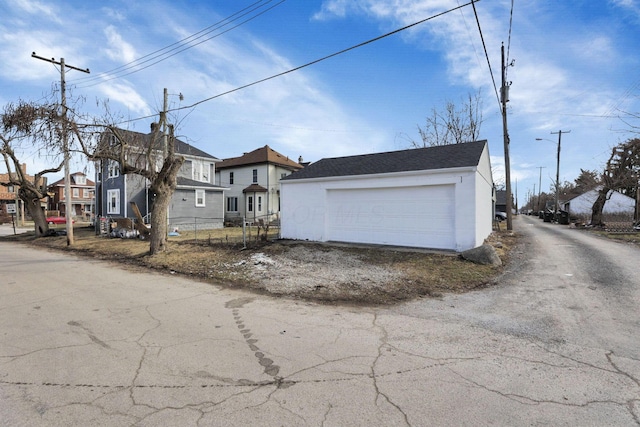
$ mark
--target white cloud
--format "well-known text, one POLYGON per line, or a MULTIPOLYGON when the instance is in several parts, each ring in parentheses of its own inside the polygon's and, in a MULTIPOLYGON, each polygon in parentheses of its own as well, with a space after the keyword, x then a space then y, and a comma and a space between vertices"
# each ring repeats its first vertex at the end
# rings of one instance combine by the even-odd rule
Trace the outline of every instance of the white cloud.
POLYGON ((118 32, 114 26, 110 25, 104 29, 104 33, 107 39, 108 46, 105 50, 108 57, 113 60, 122 63, 129 63, 137 58, 137 54, 134 47, 129 43, 123 40, 121 35, 118 32))
POLYGON ((140 94, 132 87, 125 83, 108 83, 99 86, 101 92, 106 96, 108 100, 112 100, 122 104, 131 112, 135 114, 146 115, 152 114, 152 110, 140 94))
POLYGON ((28 0, 14 0, 10 2, 13 6, 18 8, 27 13, 33 15, 38 15, 42 14, 45 15, 52 20, 57 22, 61 22, 57 15, 57 11, 49 5, 38 1, 28 0))

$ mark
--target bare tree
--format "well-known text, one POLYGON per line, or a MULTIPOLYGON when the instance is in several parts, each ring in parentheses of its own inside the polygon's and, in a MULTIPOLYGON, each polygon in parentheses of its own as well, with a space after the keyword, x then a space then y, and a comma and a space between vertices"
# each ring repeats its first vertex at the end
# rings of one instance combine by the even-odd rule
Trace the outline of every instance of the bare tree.
POLYGON ((36 238, 47 234, 49 228, 46 219, 45 213, 41 207, 41 200, 47 197, 46 181, 43 177, 47 174, 59 172, 63 165, 62 160, 56 165, 38 172, 31 179, 23 168, 16 151, 22 149, 26 143, 31 143, 36 150, 45 151, 49 156, 53 155, 54 159, 60 155, 60 125, 59 116, 54 105, 41 105, 21 101, 16 104, 10 104, 6 105, 2 114, 2 131, 0 135, 0 149, 9 178, 8 182, 2 184, 6 186, 10 185, 19 187, 18 196, 24 203, 25 208, 33 220, 36 238))
POLYGON ((592 208, 591 224, 597 226, 603 225, 602 214, 606 201, 611 197, 612 191, 617 190, 637 191, 639 183, 640 171, 640 139, 635 138, 614 147, 601 177, 602 186, 598 192, 598 196, 592 208))
POLYGON ((416 148, 432 146, 447 145, 475 141, 478 139, 482 122, 482 104, 480 92, 474 95, 469 94, 467 99, 463 101, 461 105, 457 105, 452 101, 447 101, 442 109, 433 108, 430 115, 426 117, 425 123, 424 127, 417 126, 421 141, 410 140, 411 145, 416 148))
POLYGON ((108 124, 97 125, 100 131, 97 138, 83 138, 83 152, 92 160, 103 160, 118 162, 121 174, 135 174, 143 177, 149 181, 151 193, 154 197, 152 206, 150 238, 150 255, 166 250, 167 240, 167 210, 177 184, 177 176, 185 158, 176 154, 175 144, 174 127, 166 122, 166 112, 160 112, 160 122, 152 124, 152 134, 146 135, 122 129, 113 124, 113 120, 108 124), (92 147, 91 141, 96 142, 92 147))

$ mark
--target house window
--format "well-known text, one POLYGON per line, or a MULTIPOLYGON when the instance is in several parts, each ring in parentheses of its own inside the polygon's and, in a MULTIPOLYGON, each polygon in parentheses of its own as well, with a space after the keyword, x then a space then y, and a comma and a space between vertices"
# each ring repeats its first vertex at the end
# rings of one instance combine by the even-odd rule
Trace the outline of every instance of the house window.
POLYGON ((195 190, 195 206, 198 207, 204 207, 205 205, 205 190, 195 190))
POLYGON ((10 193, 14 193, 15 191, 14 187, 13 185, 9 185, 7 188, 7 191, 10 193))
POLYGON ((262 196, 258 196, 257 199, 257 211, 260 212, 262 211, 262 196))
POLYGON ((89 189, 85 189, 87 188, 83 189, 83 198, 87 199, 87 198, 91 197, 89 195, 89 189))
POLYGON ((74 178, 76 182, 76 184, 81 185, 85 185, 86 183, 86 177, 83 175, 75 175, 74 178))
POLYGON ((210 164, 197 160, 192 161, 192 179, 201 182, 210 182, 210 176, 209 172, 210 168, 210 164))
POLYGON ((229 175, 229 184, 234 184, 234 172, 230 172, 229 175))
POLYGON ((208 163, 204 163, 206 164, 203 164, 202 174, 202 178, 203 182, 210 182, 210 164, 208 163))
POLYGON ((225 209, 229 212, 237 212, 238 210, 238 198, 236 197, 227 197, 227 209, 225 209))
POLYGON ((112 190, 107 190, 107 214, 120 214, 120 189, 114 189, 112 190))
POLYGON ((77 188, 73 188, 72 191, 72 197, 77 198, 79 197, 79 189, 77 188))
POLYGON ((257 169, 253 169, 253 181, 251 182, 255 183, 258 183, 258 171, 257 169))
POLYGON ((113 160, 109 160, 108 167, 108 177, 110 178, 114 178, 119 176, 120 174, 120 166, 118 162, 113 160))
POLYGON ((247 201, 247 208, 248 212, 253 212, 253 196, 248 196, 247 201))
POLYGON ((285 173, 281 173, 280 176, 281 179, 286 177, 288 175, 285 173))

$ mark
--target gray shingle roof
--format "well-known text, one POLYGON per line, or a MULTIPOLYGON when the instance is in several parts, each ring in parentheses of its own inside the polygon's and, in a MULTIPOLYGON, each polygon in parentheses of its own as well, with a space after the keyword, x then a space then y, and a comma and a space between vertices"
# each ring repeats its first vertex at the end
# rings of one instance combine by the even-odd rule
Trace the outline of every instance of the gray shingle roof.
POLYGON ((223 187, 209 183, 197 181, 185 177, 179 176, 177 178, 177 186, 184 187, 196 187, 216 189, 223 189, 223 187))
MULTIPOLYGON (((143 147, 147 147, 153 143, 156 149, 161 151, 163 140, 160 134, 156 135, 153 132, 146 134, 140 132, 124 129, 118 129, 118 133, 131 145, 143 147), (158 137, 157 141, 153 141, 154 136, 158 137)), ((219 160, 219 159, 175 137, 175 150, 176 154, 188 155, 196 157, 200 157, 215 160, 219 160)))
POLYGON ((286 180, 331 177, 350 176, 425 170, 430 170, 477 166, 487 141, 483 140, 474 142, 388 152, 353 156, 322 159, 282 179, 286 180))

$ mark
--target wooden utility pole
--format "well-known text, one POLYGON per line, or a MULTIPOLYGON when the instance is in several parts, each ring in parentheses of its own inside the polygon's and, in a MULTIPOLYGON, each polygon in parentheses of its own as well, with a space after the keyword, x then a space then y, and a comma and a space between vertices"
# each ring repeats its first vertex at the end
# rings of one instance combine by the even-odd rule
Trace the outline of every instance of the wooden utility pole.
POLYGON ((539 171, 539 180, 538 191, 537 208, 538 214, 541 209, 540 208, 541 187, 541 172, 543 168, 547 168, 546 167, 540 166, 538 167, 539 171))
POLYGON ((558 219, 557 217, 559 209, 559 192, 560 186, 559 177, 560 161, 561 143, 561 139, 562 133, 569 133, 572 131, 564 131, 560 130, 557 132, 551 132, 551 134, 558 134, 557 155, 557 161, 556 180, 555 205, 554 210, 555 208, 554 215, 556 216, 556 220, 558 219))
POLYGON ((65 73, 67 68, 87 73, 90 73, 89 69, 82 69, 69 65, 65 64, 64 58, 60 58, 60 61, 57 61, 53 58, 50 59, 38 56, 34 51, 31 57, 55 64, 60 66, 61 80, 61 115, 62 123, 61 125, 64 161, 65 189, 65 216, 66 222, 67 246, 73 245, 74 241, 73 230, 73 226, 71 214, 72 208, 72 198, 69 165, 69 153, 67 127, 66 87, 65 73))
POLYGON ((503 125, 503 135, 504 153, 505 169, 506 191, 506 200, 507 230, 512 230, 512 197, 510 177, 510 166, 509 143, 510 143, 507 124, 507 113, 506 104, 508 101, 509 86, 506 81, 506 71, 504 43, 501 48, 501 54, 502 60, 501 64, 502 68, 502 75, 501 98, 503 125))

